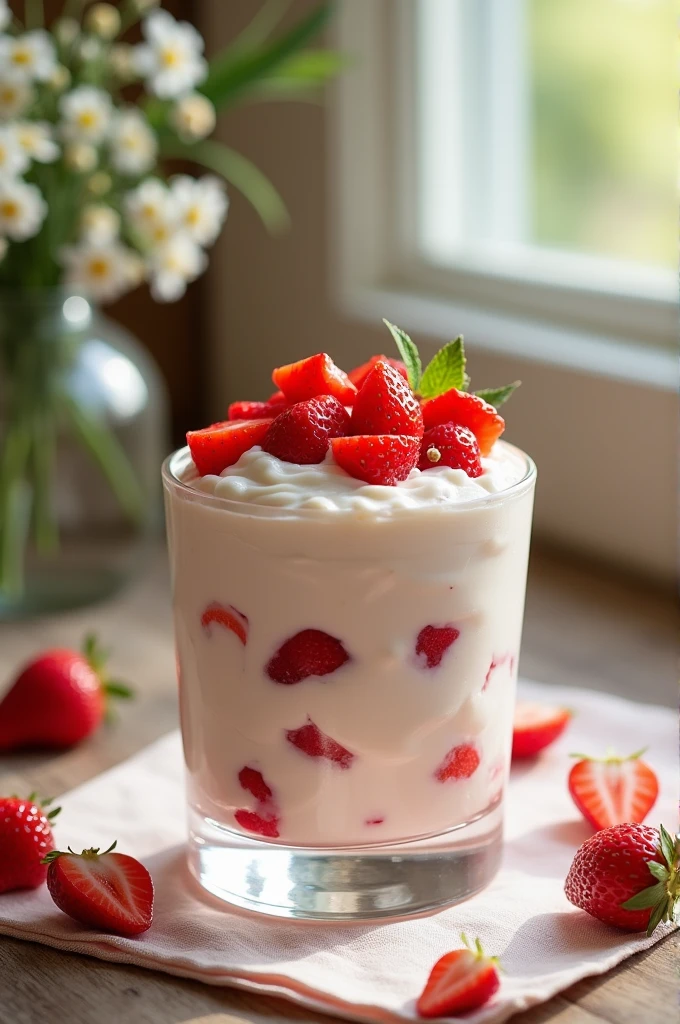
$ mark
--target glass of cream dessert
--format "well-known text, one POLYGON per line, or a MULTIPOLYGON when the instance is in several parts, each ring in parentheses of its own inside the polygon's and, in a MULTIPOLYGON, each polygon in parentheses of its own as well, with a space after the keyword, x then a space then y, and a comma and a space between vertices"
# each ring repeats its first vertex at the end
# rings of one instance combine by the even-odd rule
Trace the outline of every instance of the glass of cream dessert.
POLYGON ((500 861, 503 793, 508 771, 535 476, 532 460, 499 438, 504 422, 488 398, 500 403, 512 388, 475 395, 467 391, 460 341, 436 356, 444 368, 422 374, 402 332, 398 336, 407 364, 377 356, 347 377, 324 353, 273 371, 279 391, 266 402, 235 402, 228 421, 188 434, 189 446, 167 459, 164 470, 183 739, 188 781, 191 870, 206 889, 230 903, 278 916, 342 920, 416 913, 464 900, 490 881, 500 861))

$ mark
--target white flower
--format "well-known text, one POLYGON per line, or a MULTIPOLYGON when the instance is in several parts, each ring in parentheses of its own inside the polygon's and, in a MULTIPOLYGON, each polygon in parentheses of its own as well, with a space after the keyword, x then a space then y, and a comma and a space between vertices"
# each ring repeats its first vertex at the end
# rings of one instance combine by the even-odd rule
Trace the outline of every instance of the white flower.
POLYGON ((99 2, 89 9, 85 18, 85 23, 88 30, 107 40, 113 39, 121 29, 121 18, 118 9, 109 3, 99 2))
POLYGON ((218 236, 227 212, 229 202, 223 182, 215 176, 207 175, 199 179, 184 175, 178 175, 171 181, 171 192, 179 226, 194 241, 203 246, 211 245, 218 236))
POLYGON ((121 173, 137 175, 147 172, 154 164, 157 151, 156 137, 143 114, 135 108, 129 108, 118 113, 113 122, 109 140, 112 166, 121 173))
POLYGON ((53 138, 53 132, 52 125, 47 122, 20 121, 15 124, 14 129, 17 142, 27 156, 36 162, 49 163, 58 158, 60 150, 53 138))
POLYGON ((30 163, 30 158, 19 143, 14 125, 7 125, 0 128, 0 175, 12 177, 22 174, 28 167, 30 163))
POLYGON ((0 120, 6 120, 21 115, 32 102, 34 95, 32 87, 27 83, 8 77, 3 74, 0 78, 0 120))
POLYGON ((151 294, 156 301, 170 302, 179 299, 185 292, 187 283, 194 280, 207 267, 207 258, 203 250, 184 233, 177 233, 167 242, 152 250, 148 259, 151 284, 151 294))
POLYGON ((89 142, 95 144, 101 142, 109 128, 113 109, 110 95, 106 92, 90 85, 81 85, 62 96, 59 102, 59 108, 64 120, 62 128, 64 137, 72 140, 89 142))
POLYGON ((176 231, 177 217, 173 206, 171 192, 164 183, 151 177, 129 192, 125 198, 125 214, 130 229, 147 245, 153 246, 163 244, 168 241, 176 231))
POLYGON ((207 72, 207 63, 202 55, 204 44, 202 37, 190 23, 176 21, 167 11, 157 10, 148 15, 143 24, 143 32, 146 42, 135 48, 134 59, 139 74, 146 78, 147 86, 154 94, 162 98, 174 98, 188 92, 205 79, 207 72))
POLYGON ((47 81, 57 65, 56 51, 51 37, 45 30, 34 30, 16 37, 8 36, 0 36, 0 66, 5 74, 23 82, 37 81, 47 81))
POLYGON ((0 235, 15 240, 24 240, 37 234, 48 211, 48 207, 38 187, 18 179, 0 178, 0 235))
POLYGON ((109 55, 109 62, 112 70, 117 77, 123 80, 131 79, 136 75, 133 59, 133 47, 126 43, 117 43, 110 48, 109 55))
POLYGON ((71 169, 79 173, 86 173, 93 170, 97 166, 98 160, 98 154, 96 148, 88 143, 78 142, 73 142, 67 144, 64 150, 64 157, 66 165, 71 169))
POLYGON ((102 204, 90 204, 85 207, 81 216, 81 234, 86 241, 100 245, 110 243, 117 238, 120 228, 120 215, 109 206, 102 204))
POLYGON ((216 113, 214 105, 208 98, 199 93, 192 93, 180 99, 176 104, 170 114, 170 121, 180 137, 187 142, 205 138, 214 130, 216 122, 216 113))
POLYGON ((71 84, 71 74, 68 68, 62 64, 58 64, 48 80, 48 85, 56 92, 62 92, 71 84))
POLYGON ((80 34, 80 23, 75 18, 66 16, 58 19, 53 25, 52 30, 61 46, 66 47, 72 46, 80 34))
POLYGON ((7 0, 0 0, 0 31, 2 31, 11 23, 12 14, 8 5, 7 0))
POLYGON ((113 301, 140 281, 141 261, 134 251, 115 241, 102 244, 83 240, 79 245, 63 247, 60 254, 61 261, 65 267, 65 284, 74 288, 81 289, 86 294, 102 301, 113 301))
POLYGON ((96 61, 102 56, 103 50, 101 41, 94 37, 84 37, 80 42, 78 46, 78 53, 80 60, 86 63, 96 61))

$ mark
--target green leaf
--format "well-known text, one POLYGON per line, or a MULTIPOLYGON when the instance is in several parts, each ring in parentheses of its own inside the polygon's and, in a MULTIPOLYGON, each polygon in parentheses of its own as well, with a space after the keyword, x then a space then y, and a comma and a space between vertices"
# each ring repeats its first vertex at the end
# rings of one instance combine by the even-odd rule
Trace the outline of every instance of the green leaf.
POLYGON ((390 331, 402 359, 406 366, 410 386, 415 393, 419 390, 422 373, 422 366, 417 347, 406 333, 383 317, 383 321, 390 331))
POLYGON ((661 851, 665 861, 669 868, 672 869, 677 858, 676 847, 676 843, 674 839, 665 828, 662 823, 659 828, 660 836, 661 851))
POLYGON ((667 918, 669 908, 667 902, 660 902, 655 908, 649 920, 647 931, 647 936, 651 936, 660 923, 667 918))
POLYGON ((324 84, 342 71, 350 62, 344 55, 330 50, 306 50, 292 57, 276 70, 252 85, 245 99, 249 101, 286 100, 313 100, 318 97, 318 91, 324 84))
POLYGON ((248 49, 242 46, 230 47, 211 61, 208 77, 199 90, 211 100, 217 108, 223 107, 281 65, 292 55, 304 47, 322 28, 332 13, 333 4, 325 1, 287 33, 272 42, 248 49))
POLYGON ((492 405, 497 409, 509 398, 520 385, 522 381, 516 381, 506 386, 495 388, 478 390, 474 393, 482 399, 492 405))
POLYGON ((664 900, 667 894, 665 887, 660 881, 655 884, 643 890, 622 904, 622 908, 628 910, 641 910, 656 906, 660 900, 664 900))
POLYGON ((253 49, 263 43, 270 35, 282 19, 290 6, 291 0, 266 0, 248 24, 229 46, 232 53, 241 50, 253 49))
POLYGON ((655 861, 650 861, 648 864, 649 871, 658 881, 665 883, 669 877, 669 870, 664 866, 655 861))
POLYGON ((464 348, 463 337, 459 337, 448 343, 437 352, 428 365, 423 374, 420 382, 419 391, 423 398, 433 398, 453 388, 464 389, 466 377, 465 371, 466 361, 464 348))
POLYGON ((109 680, 104 685, 104 690, 107 696, 123 699, 130 699, 134 697, 135 693, 134 689, 121 681, 115 680, 109 680))
POLYGON ((218 142, 211 140, 205 140, 192 144, 186 144, 175 138, 163 138, 161 142, 161 151, 166 156, 176 157, 193 161, 219 174, 240 191, 253 207, 267 228, 273 233, 277 233, 289 226, 289 217, 283 200, 269 179, 248 159, 234 150, 218 142))

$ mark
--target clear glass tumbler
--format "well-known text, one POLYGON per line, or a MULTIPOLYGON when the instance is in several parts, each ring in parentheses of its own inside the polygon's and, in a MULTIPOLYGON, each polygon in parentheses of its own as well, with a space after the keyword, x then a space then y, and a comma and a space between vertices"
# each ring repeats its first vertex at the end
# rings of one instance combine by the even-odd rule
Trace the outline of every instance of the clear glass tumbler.
POLYGON ((413 914, 462 901, 489 884, 501 857, 503 792, 507 780, 536 470, 528 456, 504 443, 505 456, 516 461, 518 482, 505 490, 460 503, 394 510, 382 514, 274 507, 227 500, 191 486, 191 461, 186 448, 167 459, 163 470, 172 574, 182 730, 188 781, 190 868, 203 887, 230 904, 282 917, 345 920, 413 914))

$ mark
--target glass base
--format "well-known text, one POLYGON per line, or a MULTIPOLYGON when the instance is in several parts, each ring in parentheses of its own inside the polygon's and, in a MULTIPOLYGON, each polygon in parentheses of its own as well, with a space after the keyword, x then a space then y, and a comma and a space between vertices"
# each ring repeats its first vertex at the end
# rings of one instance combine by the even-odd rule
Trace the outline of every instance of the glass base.
POLYGON ((201 886, 213 896, 240 908, 282 918, 343 921, 409 916, 447 907, 468 899, 488 885, 498 870, 502 849, 502 805, 497 804, 479 819, 436 837, 397 844, 334 850, 284 846, 248 838, 190 810, 189 868, 201 886))

